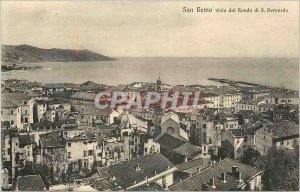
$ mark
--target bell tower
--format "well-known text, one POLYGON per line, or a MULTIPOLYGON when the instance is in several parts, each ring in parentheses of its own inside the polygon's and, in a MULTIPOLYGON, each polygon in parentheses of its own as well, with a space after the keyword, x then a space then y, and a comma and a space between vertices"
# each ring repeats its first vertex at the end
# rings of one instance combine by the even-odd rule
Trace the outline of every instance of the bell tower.
POLYGON ((159 72, 159 77, 157 81, 157 85, 156 90, 157 92, 162 93, 162 81, 160 77, 160 73, 159 72))
MULTIPOLYGON (((161 97, 159 101, 160 102, 157 102, 154 108, 154 121, 155 129, 154 136, 156 136, 160 134, 161 132, 161 126, 160 126, 163 114, 163 111, 161 107, 161 97)), ((162 97, 162 81, 160 77, 160 73, 159 76, 158 80, 157 78, 156 90, 162 97)))

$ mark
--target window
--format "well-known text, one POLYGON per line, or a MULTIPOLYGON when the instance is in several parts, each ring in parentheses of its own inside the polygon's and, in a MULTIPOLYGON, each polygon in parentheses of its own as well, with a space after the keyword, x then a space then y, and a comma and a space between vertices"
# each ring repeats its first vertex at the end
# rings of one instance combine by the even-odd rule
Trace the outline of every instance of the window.
POLYGON ((203 120, 206 120, 208 118, 204 117, 203 116, 203 120))
POLYGON ((136 146, 134 150, 136 153, 138 151, 136 146))
POLYGON ((134 142, 137 143, 137 139, 136 137, 134 142))
POLYGON ((25 123, 28 123, 28 118, 25 118, 25 123))
POLYGON ((92 156, 93 154, 93 150, 89 150, 88 153, 89 156, 92 156))
POLYGON ((24 105, 27 105, 27 101, 24 101, 24 105))
POLYGON ((203 124, 203 128, 206 128, 206 124, 203 124))
POLYGON ((68 146, 71 147, 71 143, 68 143, 68 146))
POLYGON ((3 114, 3 111, 1 109, 1 114, 3 114))
POLYGON ((11 121, 11 125, 15 124, 14 123, 14 121, 11 121))
POLYGON ((11 110, 11 114, 13 114, 13 110, 11 110))
POLYGON ((68 158, 71 158, 71 152, 68 152, 68 158))
POLYGON ((210 145, 212 142, 210 137, 209 142, 210 145))
POLYGON ((25 114, 29 113, 27 112, 29 111, 25 110, 25 114))
POLYGON ((144 152, 147 153, 147 148, 146 149, 145 147, 144 152))
POLYGON ((87 151, 84 151, 84 155, 82 156, 87 157, 87 151))

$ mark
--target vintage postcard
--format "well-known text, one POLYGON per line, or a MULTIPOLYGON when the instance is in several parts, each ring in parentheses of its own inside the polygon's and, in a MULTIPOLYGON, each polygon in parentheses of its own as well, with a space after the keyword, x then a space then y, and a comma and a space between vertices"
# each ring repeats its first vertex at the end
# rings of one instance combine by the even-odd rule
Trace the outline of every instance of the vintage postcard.
POLYGON ((218 191, 299 191, 299 1, 114 1, 51 1, 13 1, 3 0, 1 7, 1 190, 6 191, 218 191))

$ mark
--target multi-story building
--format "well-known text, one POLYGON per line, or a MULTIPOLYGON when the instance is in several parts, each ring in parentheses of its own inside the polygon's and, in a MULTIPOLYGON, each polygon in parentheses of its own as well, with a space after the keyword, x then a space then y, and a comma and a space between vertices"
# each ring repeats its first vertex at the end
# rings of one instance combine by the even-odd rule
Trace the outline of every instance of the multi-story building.
POLYGON ((77 172, 82 171, 84 175, 90 172, 91 172, 96 164, 96 158, 98 146, 97 140, 95 135, 93 134, 89 134, 89 138, 85 133, 78 133, 77 135, 73 135, 69 134, 68 135, 65 139, 66 145, 65 147, 67 156, 68 165, 68 169, 72 172, 77 172))
POLYGON ((22 123, 21 120, 21 108, 20 106, 15 104, 12 101, 5 99, 4 100, 2 95, 1 104, 1 122, 8 122, 11 126, 15 126, 18 128, 20 128, 22 123))
POLYGON ((263 101, 266 103, 274 104, 278 105, 287 104, 291 104, 298 105, 299 103, 299 94, 298 92, 294 92, 290 91, 292 92, 284 92, 286 93, 276 92, 272 93, 266 96, 265 97, 263 101))
POLYGON ((4 129, 6 130, 1 130, 1 147, 2 165, 2 169, 7 169, 7 173, 3 175, 8 178, 6 181, 9 182, 4 185, 13 185, 16 178, 19 165, 20 158, 19 151, 20 151, 19 146, 20 141, 19 140, 19 134, 17 129, 4 129))
MULTIPOLYGON (((20 107, 21 119, 21 123, 33 123, 34 110, 33 109, 34 103, 34 99, 28 96, 24 93, 2 93, 2 96, 1 96, 4 100, 6 104, 6 106, 4 106, 5 109, 16 108, 16 106, 20 107), (14 106, 11 105, 13 104, 14 106)), ((10 115, 18 114, 20 112, 16 112, 12 114, 10 110, 10 115)), ((18 120, 18 118, 19 117, 14 117, 17 118, 16 120, 18 120)), ((1 108, 3 108, 2 105, 1 108)), ((5 110, 6 112, 8 111, 6 110, 5 110)), ((8 115, 7 118, 9 117, 8 115)))
POLYGON ((89 124, 107 124, 105 125, 113 124, 115 120, 119 115, 119 112, 116 111, 112 109, 104 109, 98 110, 93 107, 85 107, 81 113, 81 121, 86 123, 89 124))
POLYGON ((288 121, 281 121, 277 122, 268 124, 264 124, 262 127, 255 131, 254 137, 255 141, 254 144, 254 148, 259 151, 261 155, 266 155, 268 151, 271 147, 284 148, 291 149, 295 149, 299 142, 299 130, 298 125, 292 122, 288 121))
POLYGON ((41 163, 47 165, 51 171, 53 175, 55 181, 59 181, 61 180, 64 173, 66 173, 67 167, 67 162, 65 145, 65 140, 62 135, 63 134, 59 131, 53 131, 51 132, 39 135, 39 142, 37 146, 36 153, 36 161, 37 163, 41 163))
POLYGON ((222 132, 222 141, 221 145, 222 149, 222 152, 224 156, 229 157, 233 159, 238 159, 242 157, 245 149, 246 149, 248 143, 247 142, 247 137, 243 132, 241 129, 232 129, 222 132))

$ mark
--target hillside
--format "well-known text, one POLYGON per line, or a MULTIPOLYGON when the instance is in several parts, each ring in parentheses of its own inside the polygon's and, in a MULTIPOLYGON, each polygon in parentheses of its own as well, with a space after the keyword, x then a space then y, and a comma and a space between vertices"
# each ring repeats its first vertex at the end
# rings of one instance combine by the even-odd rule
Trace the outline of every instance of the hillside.
POLYGON ((24 63, 47 62, 65 62, 88 61, 105 61, 116 60, 106 56, 90 51, 86 49, 82 50, 78 50, 78 53, 76 50, 64 49, 45 49, 32 46, 28 45, 20 45, 16 46, 8 45, 1 45, 2 59, 2 63, 24 63))

